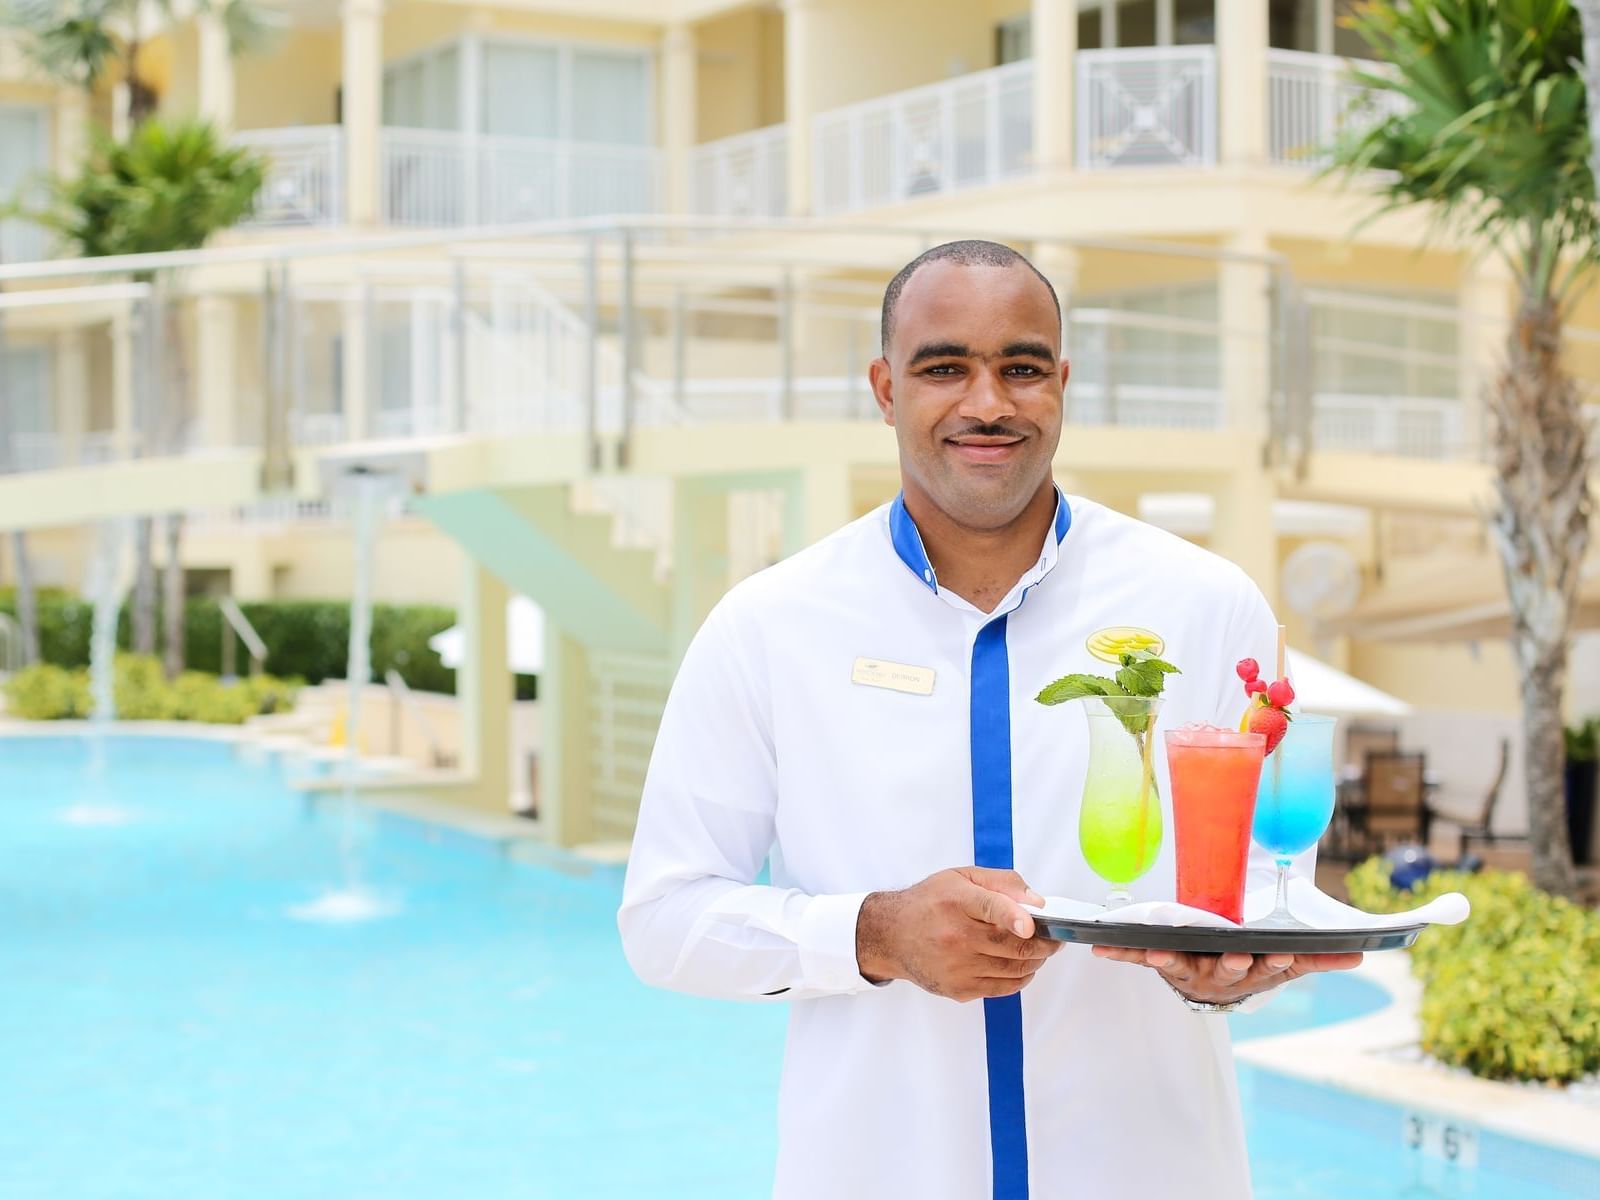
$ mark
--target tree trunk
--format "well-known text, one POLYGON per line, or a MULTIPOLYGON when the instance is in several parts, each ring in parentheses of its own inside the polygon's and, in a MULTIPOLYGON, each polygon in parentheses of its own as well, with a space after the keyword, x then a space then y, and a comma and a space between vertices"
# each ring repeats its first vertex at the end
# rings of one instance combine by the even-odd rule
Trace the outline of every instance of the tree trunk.
POLYGON ((171 513, 165 519, 166 560, 163 573, 164 673, 168 679, 175 678, 184 668, 185 591, 181 547, 184 518, 181 513, 171 513))
POLYGON ((35 593, 25 531, 15 529, 11 534, 13 569, 16 592, 16 615, 22 639, 22 666, 32 665, 40 660, 40 644, 35 593))
POLYGON ((156 580, 153 559, 153 517, 142 515, 135 520, 135 554, 136 566, 133 599, 131 648, 135 654, 154 655, 156 651, 155 603, 156 599, 156 580))
POLYGON ((1490 399, 1498 501, 1490 524, 1505 570, 1512 622, 1511 646, 1520 677, 1533 882, 1550 892, 1572 897, 1576 881, 1565 821, 1562 722, 1571 626, 1589 535, 1591 503, 1587 474, 1590 464, 1588 428, 1577 391, 1561 364, 1561 314, 1549 297, 1524 295, 1508 339, 1508 359, 1490 399))

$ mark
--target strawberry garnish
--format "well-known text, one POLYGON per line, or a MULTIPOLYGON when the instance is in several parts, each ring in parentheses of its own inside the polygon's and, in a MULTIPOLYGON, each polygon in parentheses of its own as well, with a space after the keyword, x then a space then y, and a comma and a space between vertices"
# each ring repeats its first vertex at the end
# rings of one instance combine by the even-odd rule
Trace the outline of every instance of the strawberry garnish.
POLYGON ((1292 687, 1287 679, 1280 679, 1267 686, 1266 691, 1269 703, 1274 707, 1286 710, 1296 697, 1292 687))
POLYGON ((1249 714, 1249 732, 1264 734, 1266 738, 1265 754, 1270 755, 1281 742, 1287 731, 1289 723, 1289 716, 1283 709, 1270 705, 1254 707, 1249 714))
POLYGON ((1242 681, 1247 685, 1259 677, 1260 671, 1258 662, 1252 658, 1246 658, 1239 661, 1236 665, 1236 672, 1242 681))

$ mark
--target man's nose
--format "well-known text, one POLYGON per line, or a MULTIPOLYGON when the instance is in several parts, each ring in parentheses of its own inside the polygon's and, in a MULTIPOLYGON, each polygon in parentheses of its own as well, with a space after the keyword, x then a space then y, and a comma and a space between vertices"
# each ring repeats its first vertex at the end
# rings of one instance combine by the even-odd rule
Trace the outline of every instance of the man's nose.
POLYGON ((985 421, 992 421, 999 418, 1015 415, 1016 408, 997 373, 989 370, 980 370, 974 374, 971 385, 967 388, 959 411, 962 416, 985 421))

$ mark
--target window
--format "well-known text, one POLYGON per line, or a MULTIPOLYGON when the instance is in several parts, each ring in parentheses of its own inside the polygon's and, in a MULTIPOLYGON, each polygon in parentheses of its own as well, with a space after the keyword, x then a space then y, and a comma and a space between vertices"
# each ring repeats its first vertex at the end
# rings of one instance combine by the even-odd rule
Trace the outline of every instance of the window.
POLYGON ((1452 303, 1448 297, 1419 294, 1384 295, 1350 292, 1328 297, 1313 306, 1314 386, 1318 394, 1456 398, 1458 385, 1455 361, 1458 351, 1458 323, 1439 309, 1452 303), (1416 312, 1397 311, 1397 302, 1413 301, 1416 312))
MULTIPOLYGON (((48 143, 48 114, 42 107, 0 104, 0 198, 10 198, 21 189, 25 200, 36 201, 40 174, 49 166, 48 143)), ((42 257, 48 244, 48 237, 34 225, 20 221, 0 222, 0 255, 6 261, 24 261, 42 257)))
POLYGON ((53 432, 50 418, 52 378, 50 346, 44 344, 12 343, 0 355, 5 381, 8 432, 14 434, 45 434, 53 432))
POLYGON ((1215 43, 1215 0, 1175 0, 1173 44, 1182 45, 1208 45, 1215 43))
POLYGON ((995 39, 996 47, 995 57, 996 65, 1003 65, 1032 58, 1031 35, 1031 15, 1023 14, 1000 22, 996 27, 995 39))
POLYGON ((1269 45, 1274 48, 1311 52, 1318 51, 1318 14, 1324 0, 1270 0, 1268 12, 1269 32, 1269 45))
POLYGON ((476 110, 476 132, 501 136, 584 141, 609 145, 643 146, 655 140, 650 59, 648 52, 506 39, 483 39, 474 44, 465 40, 429 51, 385 69, 384 122, 390 126, 438 130, 465 130, 476 110))

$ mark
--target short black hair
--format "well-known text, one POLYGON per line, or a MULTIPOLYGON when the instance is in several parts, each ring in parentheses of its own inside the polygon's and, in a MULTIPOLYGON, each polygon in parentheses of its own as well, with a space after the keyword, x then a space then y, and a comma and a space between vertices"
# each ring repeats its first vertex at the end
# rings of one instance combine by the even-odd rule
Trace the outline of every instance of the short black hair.
POLYGON ((1045 285, 1055 305, 1059 321, 1061 317, 1061 306, 1054 287, 1029 259, 1008 245, 975 238, 944 243, 928 249, 900 269, 887 286, 883 297, 880 329, 881 351, 886 354, 891 336, 897 303, 906 285, 919 268, 932 261, 949 261, 961 266, 1011 267, 1019 264, 1027 268, 1045 285))

